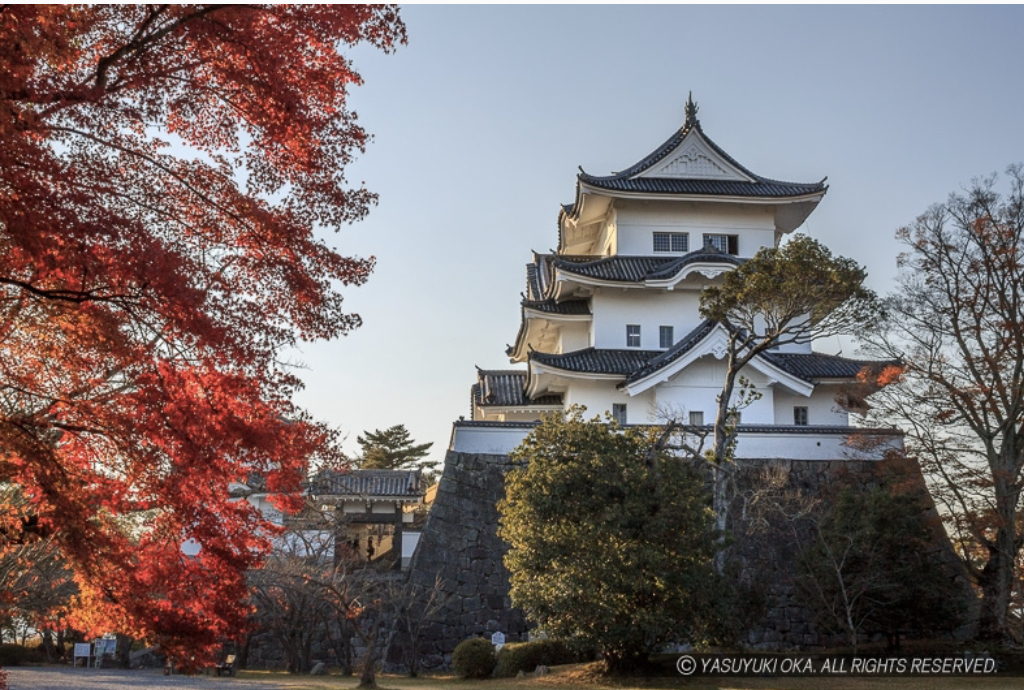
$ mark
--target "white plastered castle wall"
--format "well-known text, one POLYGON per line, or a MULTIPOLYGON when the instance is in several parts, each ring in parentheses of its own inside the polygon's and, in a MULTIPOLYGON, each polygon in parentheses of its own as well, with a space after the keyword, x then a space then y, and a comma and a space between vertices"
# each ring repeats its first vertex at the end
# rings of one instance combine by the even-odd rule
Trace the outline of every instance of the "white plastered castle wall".
MULTIPOLYGON (((686 421, 690 412, 703 411, 704 421, 708 425, 714 422, 717 408, 717 397, 721 391, 725 375, 725 362, 708 355, 694 362, 674 377, 653 387, 655 407, 662 416, 674 416, 686 421)), ((746 366, 741 373, 762 396, 741 410, 741 424, 777 424, 774 400, 776 391, 765 376, 746 366)), ((739 393, 738 384, 732 402, 737 402, 739 393)))
POLYGON ((559 338, 557 348, 555 352, 560 354, 588 348, 591 344, 590 331, 590 322, 567 322, 560 325, 559 338))
POLYGON ((773 211, 771 206, 743 206, 733 203, 618 201, 616 203, 617 221, 617 247, 619 255, 653 255, 653 232, 685 232, 689 234, 689 252, 703 247, 703 233, 738 235, 738 256, 751 257, 762 247, 775 246, 775 231, 773 211))
POLYGON ((650 350, 661 349, 659 345, 659 326, 673 326, 676 342, 702 322, 699 315, 699 292, 691 290, 659 291, 643 289, 600 288, 594 295, 591 302, 593 317, 593 346, 602 349, 627 349, 626 336, 626 326, 630 324, 641 325, 641 346, 635 349, 650 350))
POLYGON ((819 384, 810 397, 799 396, 783 390, 777 390, 774 397, 776 424, 790 425, 794 423, 794 407, 806 407, 808 411, 808 425, 834 425, 845 426, 849 424, 849 414, 836 403, 835 396, 838 391, 838 386, 833 384, 819 384))
POLYGON ((605 412, 611 412, 613 404, 625 404, 627 408, 627 424, 651 422, 651 413, 654 408, 652 392, 648 391, 636 397, 632 397, 616 388, 618 382, 610 380, 594 380, 574 379, 564 397, 566 407, 573 405, 581 405, 587 408, 586 417, 603 416, 605 412))

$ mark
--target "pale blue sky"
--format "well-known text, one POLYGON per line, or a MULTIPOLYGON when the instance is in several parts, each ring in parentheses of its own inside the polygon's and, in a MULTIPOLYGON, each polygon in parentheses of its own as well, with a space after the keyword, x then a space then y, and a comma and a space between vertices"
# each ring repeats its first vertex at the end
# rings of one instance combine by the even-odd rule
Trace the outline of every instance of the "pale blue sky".
POLYGON ((442 460, 453 420, 469 413, 469 387, 475 380, 475 367, 508 368, 504 347, 514 340, 519 324, 519 297, 531 248, 543 252, 555 246, 558 204, 573 201, 577 165, 596 175, 624 168, 650 152, 682 124, 686 93, 692 89, 705 133, 748 168, 763 176, 808 183, 829 176, 830 191, 802 230, 868 267, 874 289, 888 291, 895 268, 895 230, 972 179, 1024 160, 1024 15, 1022 7, 973 7, 411 6, 403 8, 410 44, 389 57, 360 49, 351 55, 367 82, 350 100, 376 141, 347 174, 380 194, 380 205, 363 221, 329 238, 344 254, 375 255, 379 264, 368 285, 344 291, 348 306, 364 318, 363 327, 342 340, 305 346, 297 357, 309 367, 299 403, 350 435, 348 449, 361 431, 405 422, 416 440, 435 442, 433 459, 442 460))

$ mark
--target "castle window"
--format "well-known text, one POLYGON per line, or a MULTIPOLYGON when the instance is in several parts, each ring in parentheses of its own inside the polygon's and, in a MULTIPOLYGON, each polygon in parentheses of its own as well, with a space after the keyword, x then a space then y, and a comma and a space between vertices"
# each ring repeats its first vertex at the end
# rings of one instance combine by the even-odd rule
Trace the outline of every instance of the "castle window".
POLYGON ((704 415, 703 411, 689 411, 689 424, 692 426, 704 426, 704 415))
POLYGON ((794 409, 794 424, 797 425, 804 426, 808 425, 808 408, 803 406, 796 406, 794 409))
POLYGON ((674 331, 673 326, 659 326, 659 340, 661 349, 669 349, 674 343, 674 331))
POLYGON ((704 234, 704 246, 709 245, 721 252, 736 255, 738 254, 738 236, 734 235, 716 234, 704 234))
POLYGON ((684 253, 688 251, 688 233, 671 233, 655 232, 653 235, 653 248, 655 252, 677 252, 684 253))
POLYGON ((641 345, 641 329, 640 325, 626 325, 626 343, 627 347, 634 347, 639 348, 641 345))
POLYGON ((612 406, 612 418, 620 425, 625 425, 627 422, 627 405, 615 403, 612 406))

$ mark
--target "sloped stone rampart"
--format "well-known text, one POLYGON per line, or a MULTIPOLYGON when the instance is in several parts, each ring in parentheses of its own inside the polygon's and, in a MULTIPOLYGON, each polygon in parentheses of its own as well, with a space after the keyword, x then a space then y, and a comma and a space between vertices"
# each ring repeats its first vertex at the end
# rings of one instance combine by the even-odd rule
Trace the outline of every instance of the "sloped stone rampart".
POLYGON ((791 497, 790 510, 809 510, 820 514, 841 491, 865 492, 898 481, 901 491, 919 495, 928 508, 920 517, 932 532, 931 563, 946 570, 952 578, 957 578, 966 597, 968 588, 965 571, 954 552, 927 490, 924 478, 916 461, 895 454, 885 460, 854 460, 806 461, 778 460, 738 461, 737 466, 737 489, 731 513, 731 529, 734 543, 729 556, 741 565, 741 579, 763 585, 766 605, 763 617, 748 630, 741 642, 752 648, 769 650, 843 646, 849 644, 847 638, 826 633, 815 626, 813 613, 805 606, 796 582, 799 540, 810 538, 806 532, 796 536, 784 517, 770 510, 766 512, 750 505, 767 483, 765 475, 773 475, 781 483, 774 489, 775 496, 791 497))
MULTIPOLYGON (((497 630, 505 634, 507 643, 526 639, 528 627, 522 612, 512 607, 509 597, 509 577, 502 562, 506 549, 497 535, 498 519, 496 503, 504 497, 504 475, 512 466, 507 456, 448 452, 438 492, 410 566, 410 577, 421 587, 430 588, 440 574, 448 597, 447 605, 421 635, 420 665, 423 669, 449 667, 452 651, 459 642, 470 637, 488 637, 497 630)), ((826 499, 845 488, 862 492, 881 485, 883 473, 893 470, 892 461, 860 460, 821 461, 780 459, 737 461, 737 491, 732 513, 734 541, 731 551, 741 565, 741 576, 748 581, 763 583, 766 606, 764 616, 747 632, 743 644, 760 649, 791 649, 843 644, 843 640, 824 634, 815 627, 812 613, 802 605, 795 583, 796 550, 792 541, 785 539, 779 524, 754 525, 764 517, 743 502, 754 496, 767 471, 782 479, 780 491, 826 499)), ((963 572, 933 509, 921 517, 934 527, 937 558, 955 572, 963 572)), ((407 642, 397 635, 385 654, 386 670, 398 671, 406 668, 407 642)), ((927 496, 923 477, 915 461, 899 460, 902 479, 927 496)))
MULTIPOLYGON (((507 642, 526 640, 527 623, 521 611, 512 607, 509 597, 509 576, 502 562, 506 548, 497 535, 498 515, 496 504, 504 495, 504 475, 512 467, 508 457, 503 455, 467 454, 449 451, 446 457, 442 478, 410 566, 409 576, 414 584, 429 590, 439 575, 443 579, 447 600, 444 608, 425 628, 421 636, 420 665, 424 668, 448 667, 451 654, 458 642, 471 637, 489 637, 495 632, 503 632, 507 642)), ((385 667, 389 670, 402 670, 408 658, 398 635, 385 654, 385 667)))

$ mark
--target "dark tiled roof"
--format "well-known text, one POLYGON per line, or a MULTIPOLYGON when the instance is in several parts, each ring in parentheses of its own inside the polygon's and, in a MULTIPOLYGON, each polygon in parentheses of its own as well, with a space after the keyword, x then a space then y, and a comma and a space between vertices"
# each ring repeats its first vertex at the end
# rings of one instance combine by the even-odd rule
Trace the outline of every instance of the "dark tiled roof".
POLYGON ((646 365, 632 373, 628 378, 627 382, 632 382, 642 378, 670 364, 688 352, 709 334, 714 328, 717 322, 710 320, 705 320, 673 346, 650 360, 646 365))
POLYGON ((671 278, 688 265, 699 262, 721 263, 736 266, 744 262, 738 257, 717 250, 711 247, 704 247, 682 256, 614 256, 601 258, 574 256, 552 256, 549 260, 554 267, 566 272, 597 279, 624 282, 642 282, 646 280, 671 278))
POLYGON ((473 386, 473 401, 478 406, 498 406, 502 407, 519 406, 562 405, 562 397, 558 395, 548 395, 533 399, 527 398, 524 393, 527 375, 526 370, 478 370, 478 383, 473 386))
MULTIPOLYGON (((833 435, 842 434, 852 436, 864 435, 871 436, 904 436, 904 431, 894 428, 872 428, 844 426, 803 425, 753 425, 741 424, 738 428, 738 432, 741 436, 746 433, 757 434, 767 433, 778 434, 810 435, 821 434, 833 435)), ((510 422, 458 420, 452 424, 456 427, 477 428, 518 428, 522 429, 533 428, 541 424, 541 421, 510 422)), ((626 424, 625 428, 662 428, 656 425, 635 424, 626 424)), ((704 425, 704 429, 712 430, 712 425, 704 425)))
POLYGON ((653 193, 660 194, 684 194, 771 197, 790 197, 822 192, 827 188, 824 182, 808 183, 785 182, 762 177, 744 167, 705 135, 698 120, 692 117, 657 149, 640 161, 627 169, 609 176, 593 176, 581 171, 579 181, 593 186, 616 191, 653 193), (723 181, 703 179, 653 178, 630 179, 650 168, 670 154, 693 129, 697 131, 703 139, 715 152, 754 181, 723 181))
POLYGON ((838 356, 819 353, 808 353, 804 354, 767 352, 763 356, 769 361, 795 376, 808 380, 824 378, 854 378, 865 367, 873 367, 886 364, 886 362, 848 359, 838 356))
POLYGON ((532 428, 540 425, 541 421, 521 421, 507 422, 476 420, 471 420, 459 419, 452 424, 456 427, 465 427, 470 428, 474 427, 481 428, 532 428))
POLYGON ((681 257, 677 257, 676 262, 651 273, 646 279, 665 279, 673 277, 683 268, 690 264, 699 262, 722 263, 738 266, 744 263, 745 259, 720 251, 709 245, 706 245, 700 249, 689 253, 681 257))
POLYGON ((324 496, 390 497, 415 498, 423 495, 419 470, 351 470, 343 472, 327 470, 319 473, 310 484, 310 489, 313 494, 324 496))
POLYGON ((587 300, 568 300, 557 304, 554 300, 547 300, 537 301, 523 300, 522 307, 548 313, 566 315, 590 315, 590 309, 587 300))
POLYGON ((655 178, 624 179, 617 177, 597 177, 581 173, 579 179, 588 185, 614 191, 676 195, 732 196, 785 198, 805 195, 823 191, 824 187, 823 183, 809 184, 764 181, 752 182, 730 180, 655 178))
POLYGON ((540 266, 536 263, 527 264, 527 290, 525 294, 525 299, 532 301, 543 300, 545 297, 543 288, 540 277, 540 266))
POLYGON ((533 351, 529 354, 530 360, 548 366, 574 372, 622 375, 625 376, 644 366, 653 358, 661 354, 661 351, 627 350, 606 350, 592 348, 561 354, 550 354, 533 351))

